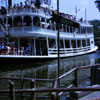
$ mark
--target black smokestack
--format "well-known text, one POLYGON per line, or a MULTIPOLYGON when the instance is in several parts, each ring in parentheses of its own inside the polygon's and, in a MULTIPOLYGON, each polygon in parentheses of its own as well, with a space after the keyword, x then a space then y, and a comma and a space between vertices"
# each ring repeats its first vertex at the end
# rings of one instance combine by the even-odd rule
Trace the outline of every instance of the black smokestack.
POLYGON ((11 6, 12 8, 12 0, 8 0, 8 7, 10 7, 11 6))

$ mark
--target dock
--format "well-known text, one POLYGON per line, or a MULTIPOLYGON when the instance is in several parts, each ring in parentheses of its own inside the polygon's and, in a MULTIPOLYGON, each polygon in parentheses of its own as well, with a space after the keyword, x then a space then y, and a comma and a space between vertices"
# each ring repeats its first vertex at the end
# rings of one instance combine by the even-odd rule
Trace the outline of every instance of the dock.
MULTIPOLYGON (((0 89, 0 98, 4 98, 2 97, 7 96, 8 98, 8 100, 18 100, 15 98, 20 98, 21 100, 25 100, 25 98, 29 98, 29 100, 41 100, 41 98, 45 100, 89 100, 90 98, 94 100, 100 100, 99 98, 100 90, 100 86, 98 85, 100 82, 98 81, 100 76, 98 77, 97 75, 99 74, 100 64, 95 64, 97 65, 82 66, 73 68, 73 69, 55 79, 39 79, 27 78, 9 77, 0 77, 0 81, 3 80, 8 82, 7 86, 9 87, 6 89, 0 89), (74 77, 75 78, 71 80, 71 84, 68 84, 66 87, 62 87, 61 84, 63 78, 65 78, 67 79, 68 75, 72 74, 73 72, 74 77), (88 69, 88 67, 91 72, 89 77, 85 77, 84 79, 80 78, 78 74, 79 72, 79 70, 86 69, 88 69), (81 87, 79 83, 82 81, 86 80, 89 79, 90 81, 90 86, 81 87), (47 82, 50 86, 51 87, 46 87, 46 86, 39 88, 38 89, 38 85, 37 87, 38 82, 42 82, 46 83, 47 82), (63 97, 66 99, 61 99, 63 97), (25 84, 28 83, 28 85, 25 84), (74 93, 74 95, 71 94, 74 93), (84 94, 83 96, 81 95, 84 94), (98 99, 95 99, 96 98, 98 99)), ((65 81, 67 82, 67 80, 65 81)))

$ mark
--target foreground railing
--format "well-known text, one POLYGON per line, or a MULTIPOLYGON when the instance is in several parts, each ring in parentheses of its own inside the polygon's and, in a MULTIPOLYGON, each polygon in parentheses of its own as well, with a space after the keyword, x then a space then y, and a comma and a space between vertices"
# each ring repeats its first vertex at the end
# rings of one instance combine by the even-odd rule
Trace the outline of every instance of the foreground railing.
POLYGON ((16 78, 10 77, 0 77, 0 80, 11 80, 9 85, 9 89, 1 90, 0 91, 0 96, 9 96, 9 99, 11 100, 15 100, 16 98, 16 96, 20 96, 21 98, 21 100, 24 100, 24 98, 28 97, 26 96, 30 97, 30 100, 36 100, 37 97, 38 99, 38 95, 35 94, 40 93, 50 93, 48 94, 50 95, 46 94, 48 96, 41 96, 41 98, 49 98, 51 100, 59 100, 59 98, 62 94, 66 92, 77 91, 100 91, 100 86, 96 87, 89 87, 91 86, 85 87, 81 87, 83 88, 78 87, 78 82, 82 81, 83 80, 90 79, 91 83, 90 85, 93 86, 91 85, 97 84, 97 80, 96 77, 97 71, 100 66, 100 64, 98 64, 94 65, 86 66, 76 67, 66 73, 55 79, 40 79, 24 78, 20 78, 14 77, 16 78), (68 86, 64 88, 61 88, 60 83, 61 83, 61 79, 65 78, 66 77, 71 74, 74 73, 74 80, 72 80, 72 84, 71 84, 68 86), (79 79, 78 75, 78 71, 82 69, 87 69, 89 68, 91 72, 90 75, 90 77, 85 77, 85 79, 79 79), (52 83, 52 87, 50 88, 45 88, 47 87, 41 88, 36 88, 36 84, 37 82, 35 81, 43 82, 41 81, 45 82, 49 82, 52 83), (16 89, 15 85, 13 81, 14 80, 20 80, 21 82, 21 89, 16 89), (26 89, 24 87, 24 83, 25 81, 29 81, 30 83, 30 88, 26 89), (30 94, 26 95, 24 94, 28 93, 30 94))

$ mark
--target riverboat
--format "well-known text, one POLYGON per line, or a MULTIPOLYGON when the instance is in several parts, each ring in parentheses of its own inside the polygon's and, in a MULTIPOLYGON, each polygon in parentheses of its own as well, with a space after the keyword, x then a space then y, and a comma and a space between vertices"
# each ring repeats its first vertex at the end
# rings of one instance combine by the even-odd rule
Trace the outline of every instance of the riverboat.
MULTIPOLYGON (((1 8, 0 19, 0 45, 1 43, 0 50, 0 62, 6 63, 4 62, 10 62, 10 63, 14 62, 18 63, 22 61, 25 62, 34 62, 45 61, 55 59, 59 58, 58 57, 58 48, 57 41, 58 27, 60 32, 59 48, 60 58, 70 57, 75 56, 91 53, 97 50, 98 47, 96 46, 95 45, 94 41, 93 26, 91 25, 86 21, 81 20, 77 20, 74 16, 68 14, 60 13, 58 15, 57 11, 54 11, 44 6, 40 5, 38 6, 31 7, 27 6, 17 8, 11 7, 7 10, 3 7, 1 8)), ((45 5, 45 0, 42 0, 43 3, 41 4, 45 5)))

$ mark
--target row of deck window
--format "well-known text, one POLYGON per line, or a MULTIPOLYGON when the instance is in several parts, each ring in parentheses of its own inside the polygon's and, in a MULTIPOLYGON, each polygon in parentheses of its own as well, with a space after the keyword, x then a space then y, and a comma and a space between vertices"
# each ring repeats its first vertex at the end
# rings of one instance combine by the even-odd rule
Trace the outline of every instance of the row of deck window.
MULTIPOLYGON (((6 49, 2 49, 6 51, 7 51, 7 47, 10 47, 12 51, 7 53, 8 52, 2 52, 5 54, 10 54, 10 53, 15 55, 16 54, 20 55, 21 53, 21 55, 25 53, 23 52, 27 50, 25 48, 29 47, 30 45, 30 52, 29 50, 28 55, 48 55, 49 51, 49 48, 55 49, 53 48, 57 49, 57 41, 56 39, 44 38, 45 39, 41 38, 32 38, 34 39, 30 38, 15 38, 16 44, 13 40, 9 39, 9 43, 7 43, 7 40, 2 38, 1 40, 0 38, 0 45, 1 45, 3 44, 6 49)), ((60 40, 60 47, 61 49, 76 48, 76 49, 79 48, 90 46, 90 40, 88 39, 75 40, 71 39, 67 40, 62 39, 64 40, 60 40)))
MULTIPOLYGON (((44 18, 36 16, 18 16, 16 17, 9 17, 8 19, 8 23, 10 27, 14 27, 29 26, 35 26, 47 29, 56 30, 57 30, 57 26, 56 22, 52 22, 51 20, 44 18)), ((62 32, 77 33, 83 33, 81 34, 89 33, 93 33, 93 27, 87 26, 88 27, 81 26, 78 28, 73 27, 65 24, 61 24, 60 27, 60 31, 62 32)), ((4 27, 6 23, 7 23, 6 18, 0 18, 0 25, 1 23, 4 27)))

